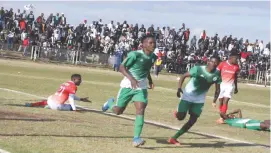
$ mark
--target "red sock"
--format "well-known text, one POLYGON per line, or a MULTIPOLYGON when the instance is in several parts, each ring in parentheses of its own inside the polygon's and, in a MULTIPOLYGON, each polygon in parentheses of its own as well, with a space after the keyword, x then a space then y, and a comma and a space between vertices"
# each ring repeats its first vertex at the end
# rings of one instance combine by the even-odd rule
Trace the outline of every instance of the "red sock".
POLYGON ((222 112, 222 108, 223 104, 221 104, 219 108, 220 110, 220 112, 222 112))
POLYGON ((228 108, 227 104, 223 104, 220 110, 222 113, 226 114, 228 108))
POLYGON ((32 108, 33 107, 46 106, 47 104, 47 100, 43 100, 43 101, 32 103, 31 104, 32 108))

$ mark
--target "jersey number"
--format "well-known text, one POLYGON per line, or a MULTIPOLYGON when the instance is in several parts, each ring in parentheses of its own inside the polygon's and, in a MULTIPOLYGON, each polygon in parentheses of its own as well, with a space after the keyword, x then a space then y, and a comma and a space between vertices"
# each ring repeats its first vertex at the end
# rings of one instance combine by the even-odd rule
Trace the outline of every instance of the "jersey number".
POLYGON ((65 86, 61 86, 55 94, 55 95, 60 96, 61 96, 65 89, 65 86))

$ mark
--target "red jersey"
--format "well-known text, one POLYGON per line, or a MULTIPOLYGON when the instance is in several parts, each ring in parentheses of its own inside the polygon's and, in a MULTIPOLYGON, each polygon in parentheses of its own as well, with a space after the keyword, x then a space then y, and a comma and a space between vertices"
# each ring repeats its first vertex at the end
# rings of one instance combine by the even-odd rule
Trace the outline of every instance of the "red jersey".
POLYGON ((77 86, 73 83, 75 82, 69 81, 67 82, 62 84, 55 94, 51 96, 53 97, 52 98, 56 103, 60 104, 64 104, 68 99, 70 94, 75 94, 77 90, 77 86))
POLYGON ((241 52, 241 58, 247 59, 246 58, 252 53, 248 52, 241 52))
POLYGON ((233 65, 228 62, 228 61, 225 61, 221 62, 217 68, 221 73, 222 81, 223 84, 233 85, 235 78, 236 80, 235 76, 239 71, 240 70, 238 65, 233 65))

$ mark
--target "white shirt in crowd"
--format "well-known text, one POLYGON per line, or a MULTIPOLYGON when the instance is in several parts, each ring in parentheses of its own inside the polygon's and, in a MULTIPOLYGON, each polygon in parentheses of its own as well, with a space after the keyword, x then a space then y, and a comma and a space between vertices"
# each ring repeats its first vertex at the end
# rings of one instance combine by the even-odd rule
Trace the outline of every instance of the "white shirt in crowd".
POLYGON ((223 50, 219 50, 218 53, 219 56, 222 57, 226 54, 225 53, 223 50))
POLYGON ((14 36, 14 32, 10 32, 7 37, 9 38, 13 38, 14 36))
POLYGON ((253 52, 253 46, 252 45, 248 45, 247 48, 248 53, 249 52, 253 52))
POLYGON ((96 37, 97 31, 94 27, 91 28, 92 34, 90 36, 94 38, 96 37))
POLYGON ((22 32, 21 35, 21 39, 22 41, 26 38, 27 34, 26 32, 22 32))
POLYGON ((260 50, 261 53, 264 49, 264 45, 261 41, 259 44, 260 50))
POLYGON ((54 36, 55 40, 60 40, 60 30, 59 29, 55 29, 54 32, 54 36))
POLYGON ((230 52, 234 46, 233 44, 229 44, 228 49, 230 52))
POLYGON ((270 52, 268 48, 265 48, 263 52, 264 55, 269 56, 270 54, 270 52))
POLYGON ((108 26, 109 30, 112 31, 114 30, 114 24, 109 23, 108 26))

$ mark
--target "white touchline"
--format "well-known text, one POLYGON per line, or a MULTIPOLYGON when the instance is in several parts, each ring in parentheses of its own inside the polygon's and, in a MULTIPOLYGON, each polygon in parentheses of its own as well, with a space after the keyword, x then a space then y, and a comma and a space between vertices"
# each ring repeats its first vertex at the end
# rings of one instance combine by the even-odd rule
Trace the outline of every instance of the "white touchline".
MULTIPOLYGON (((259 146, 267 148, 270 148, 270 146, 266 145, 257 144, 252 142, 244 141, 236 139, 226 137, 222 136, 217 136, 219 135, 211 134, 202 132, 190 131, 197 134, 199 134, 214 137, 222 139, 229 140, 235 142, 243 143, 252 145, 259 146)), ((16 93, 33 97, 37 98, 46 99, 46 97, 39 96, 32 94, 31 94, 24 92, 10 89, 4 88, 0 88, 0 90, 16 93)), ((160 126, 166 127, 170 129, 177 130, 179 130, 179 127, 171 126, 158 122, 150 120, 146 120, 143 122, 147 123, 160 126)), ((101 110, 94 109, 90 109, 86 107, 82 106, 76 105, 78 107, 87 110, 93 111, 97 111, 102 112, 101 110)), ((133 120, 135 120, 135 118, 124 115, 118 115, 118 117, 133 120)), ((106 112, 104 113, 113 116, 117 116, 116 114, 106 112)))
POLYGON ((0 149, 0 153, 11 153, 5 150, 1 149, 0 149))
MULTIPOLYGON (((65 80, 63 79, 51 78, 47 77, 43 77, 27 75, 8 74, 6 73, 0 73, 0 75, 5 75, 19 77, 24 77, 38 79, 56 80, 65 80)), ((235 102, 237 102, 233 104, 239 104, 237 103, 241 104, 240 103, 244 104, 248 106, 253 106, 265 108, 270 108, 270 106, 268 105, 260 104, 256 104, 247 102, 239 101, 232 99, 229 101, 235 102)), ((93 81, 85 80, 82 82, 90 83, 90 84, 107 85, 116 85, 115 83, 105 82, 93 81)), ((175 92, 175 90, 170 88, 160 87, 155 87, 155 89, 157 89, 161 91, 165 91, 166 90, 171 92, 175 92)), ((213 97, 209 96, 205 96, 208 97, 206 98, 213 99, 213 97)), ((118 86, 119 88, 119 85, 118 86)))

